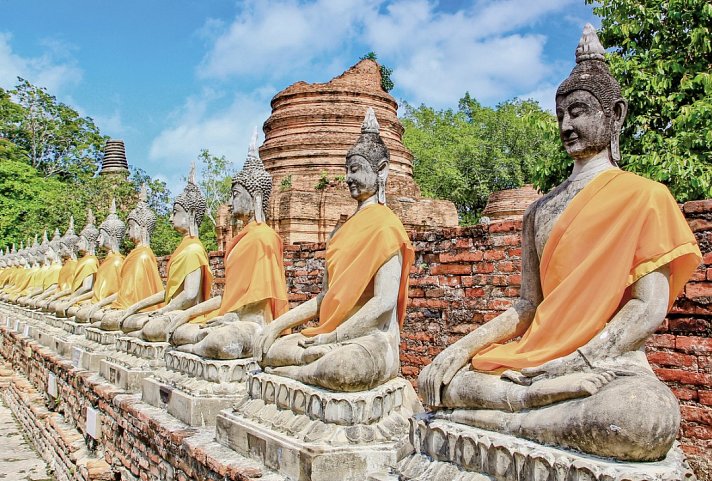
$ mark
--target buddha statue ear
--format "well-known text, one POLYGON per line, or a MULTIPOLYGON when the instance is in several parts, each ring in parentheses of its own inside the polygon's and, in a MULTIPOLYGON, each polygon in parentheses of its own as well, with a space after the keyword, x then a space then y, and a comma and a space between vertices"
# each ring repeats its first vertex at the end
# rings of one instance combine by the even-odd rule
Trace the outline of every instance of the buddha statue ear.
POLYGON ((384 205, 386 204, 386 181, 388 176, 389 170, 389 163, 387 159, 383 158, 379 163, 377 175, 377 195, 378 203, 384 205))
POLYGON ((258 189, 255 193, 253 197, 254 203, 254 218, 257 223, 265 223, 265 216, 263 206, 263 196, 262 192, 258 189))
POLYGON ((617 165, 621 158, 620 147, 619 142, 620 134, 627 112, 627 104, 626 100, 621 98, 614 103, 613 108, 613 112, 611 118, 611 134, 610 155, 610 159, 613 164, 617 165))

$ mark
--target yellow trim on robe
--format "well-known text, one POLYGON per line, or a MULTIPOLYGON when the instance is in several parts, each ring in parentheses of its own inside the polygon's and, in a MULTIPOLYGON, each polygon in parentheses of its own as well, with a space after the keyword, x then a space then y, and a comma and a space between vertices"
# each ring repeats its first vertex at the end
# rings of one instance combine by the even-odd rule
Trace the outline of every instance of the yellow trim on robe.
POLYGON ((534 320, 521 339, 504 344, 492 344, 473 356, 472 366, 479 371, 533 367, 570 354, 587 343, 602 330, 624 302, 627 288, 641 277, 664 265, 670 268, 669 308, 701 260, 701 255, 694 236, 674 199, 663 185, 622 170, 612 169, 599 174, 573 198, 553 227, 540 261, 540 275, 543 299, 537 308, 534 320))
POLYGON ((318 327, 302 329, 302 335, 309 336, 331 332, 345 321, 377 272, 392 256, 400 252, 402 256, 402 265, 397 307, 397 318, 402 327, 406 312, 410 269, 414 260, 414 249, 400 220, 387 206, 379 204, 371 204, 355 214, 345 222, 328 242, 325 256, 328 276, 328 289, 321 302, 318 327))
POLYGON ((76 292, 82 285, 84 281, 88 276, 93 275, 97 272, 99 266, 99 262, 96 256, 88 254, 77 261, 77 264, 72 281, 71 288, 72 292, 76 292))
MULTIPOLYGON (((225 287, 221 302, 220 308, 205 316, 205 320, 239 310, 246 305, 269 300, 272 320, 287 312, 289 305, 283 261, 283 242, 279 235, 265 223, 253 222, 247 224, 228 244, 225 254, 225 287)), ((205 322, 192 319, 191 323, 205 322)))
MULTIPOLYGON (((158 268, 156 256, 149 246, 141 245, 134 248, 126 257, 121 268, 120 277, 120 285, 117 298, 109 308, 123 310, 163 290, 163 283, 158 268)), ((140 312, 147 312, 160 308, 162 304, 148 307, 140 312)))
POLYGON ((182 285, 187 275, 200 268, 202 272, 202 279, 201 284, 203 301, 209 298, 212 286, 213 277, 209 265, 208 254, 200 240, 195 237, 185 236, 181 242, 172 254, 168 263, 168 278, 165 291, 166 292, 165 303, 168 304, 182 285))

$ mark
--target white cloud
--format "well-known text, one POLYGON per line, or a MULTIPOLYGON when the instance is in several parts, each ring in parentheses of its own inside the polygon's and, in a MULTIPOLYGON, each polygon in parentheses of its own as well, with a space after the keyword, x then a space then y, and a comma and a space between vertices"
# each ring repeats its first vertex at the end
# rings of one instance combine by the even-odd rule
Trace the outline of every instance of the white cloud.
POLYGON ((271 87, 266 87, 246 94, 238 93, 231 97, 223 95, 211 89, 204 90, 201 94, 188 99, 182 108, 172 114, 173 124, 161 132, 151 143, 148 160, 157 165, 171 165, 170 170, 177 174, 166 179, 170 188, 175 190, 189 169, 190 163, 196 159, 201 149, 206 148, 214 155, 225 155, 235 168, 240 168, 244 162, 252 133, 255 126, 261 133, 261 126, 270 114, 269 101, 276 90, 271 87), (221 104, 227 105, 221 108, 215 106, 221 104))
POLYGON ((45 50, 39 57, 24 57, 14 52, 11 45, 12 35, 0 32, 0 87, 10 88, 17 84, 17 76, 22 77, 39 86, 47 88, 49 92, 56 95, 61 93, 67 88, 78 84, 82 78, 82 71, 68 53, 71 49, 66 44, 53 40, 45 40, 41 42, 45 50))

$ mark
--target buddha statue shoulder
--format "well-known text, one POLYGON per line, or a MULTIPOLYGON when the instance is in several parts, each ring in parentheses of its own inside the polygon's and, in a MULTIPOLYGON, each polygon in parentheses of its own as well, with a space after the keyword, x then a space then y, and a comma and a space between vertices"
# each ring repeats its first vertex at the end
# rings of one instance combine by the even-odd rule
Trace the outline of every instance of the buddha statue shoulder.
POLYGON ((212 298, 188 310, 169 313, 171 321, 167 329, 170 342, 180 350, 204 357, 223 360, 250 357, 255 338, 265 326, 288 310, 288 299, 283 262, 283 240, 266 222, 265 209, 269 204, 272 186, 272 178, 264 168, 257 149, 257 132, 253 136, 244 167, 232 180, 231 211, 234 219, 240 221, 244 228, 228 243, 225 254, 225 286, 223 295, 212 298))
POLYGON ((126 232, 126 225, 117 214, 115 199, 111 201, 109 214, 99 227, 99 236, 97 240, 99 246, 106 250, 106 255, 97 270, 91 292, 78 299, 78 303, 67 311, 68 315, 74 315, 76 322, 84 323, 89 321, 89 316, 104 305, 113 301, 119 289, 120 273, 124 258, 120 251, 120 245, 126 232))
POLYGON ((205 198, 196 184, 195 175, 195 166, 192 166, 187 185, 174 201, 171 221, 175 230, 182 234, 183 239, 171 255, 167 268, 168 272, 164 296, 157 304, 163 302, 163 306, 151 312, 144 312, 131 315, 122 320, 121 330, 130 335, 148 341, 162 342, 167 340, 166 328, 169 320, 165 314, 177 310, 185 310, 201 302, 210 296, 213 278, 210 270, 207 252, 198 237, 199 229, 207 207, 205 198))
POLYGON ((43 309, 47 309, 50 303, 72 293, 72 283, 77 265, 78 242, 79 238, 74 231, 74 217, 70 216, 69 225, 64 235, 59 239, 58 248, 58 253, 63 265, 59 271, 56 288, 50 291, 45 297, 36 301, 35 306, 43 309))
POLYGON ((157 219, 156 215, 147 203, 148 195, 145 183, 139 193, 139 200, 136 206, 127 216, 128 236, 135 243, 135 247, 125 258, 119 274, 119 288, 117 292, 100 303, 97 310, 90 314, 90 320, 94 322, 96 326, 106 330, 119 330, 121 320, 135 313, 146 312, 159 308, 164 298, 164 287, 159 271, 156 257, 150 246, 151 235, 155 227, 157 219))
POLYGON ((652 372, 643 350, 646 339, 655 332, 701 258, 696 241, 672 196, 665 186, 619 169, 619 135, 628 109, 619 85, 609 72, 602 47, 591 24, 586 26, 576 52, 577 65, 556 92, 556 109, 561 139, 575 166, 570 177, 528 208, 523 220, 521 296, 511 308, 443 350, 419 375, 420 392, 437 417, 594 455, 628 461, 652 461, 664 458, 675 438, 681 421, 676 397, 652 372))
POLYGON ((27 301, 27 305, 34 308, 38 307, 38 303, 55 293, 58 289, 60 274, 63 268, 61 253, 61 234, 57 227, 54 232, 53 237, 48 243, 44 251, 46 270, 42 282, 42 290, 33 296, 29 297, 27 301))
POLYGON ((351 195, 357 202, 356 212, 335 232, 327 243, 324 288, 318 296, 294 308, 267 325, 255 344, 254 356, 266 372, 290 378, 307 384, 341 392, 353 392, 370 390, 387 382, 397 376, 399 369, 400 328, 404 319, 407 300, 409 271, 414 259, 414 251, 401 222, 385 204, 385 192, 389 166, 389 152, 379 133, 379 126, 373 110, 369 108, 362 126, 360 137, 346 155, 346 181, 351 195), (281 336, 285 330, 300 326, 318 317, 318 325, 304 328, 300 332, 281 336))

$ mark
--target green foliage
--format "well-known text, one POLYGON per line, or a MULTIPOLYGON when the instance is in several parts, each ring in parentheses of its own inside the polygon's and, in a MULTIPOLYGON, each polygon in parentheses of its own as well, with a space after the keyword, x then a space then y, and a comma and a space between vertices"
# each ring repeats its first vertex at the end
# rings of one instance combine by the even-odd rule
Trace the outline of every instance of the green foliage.
POLYGON ((223 156, 218 157, 210 154, 209 149, 202 149, 198 157, 201 164, 201 177, 199 184, 206 198, 208 207, 206 211, 206 218, 213 231, 216 224, 216 217, 218 209, 222 204, 226 204, 230 200, 232 183, 231 180, 234 173, 231 162, 223 156))
POLYGON ((613 49, 608 58, 612 72, 621 84, 623 95, 629 102, 628 116, 621 138, 622 163, 624 168, 666 184, 679 202, 712 197, 712 72, 712 4, 706 0, 587 0, 596 5, 593 11, 603 19, 600 37, 604 45, 613 49))
POLYGON ((327 171, 322 171, 319 179, 317 183, 316 183, 314 187, 316 191, 321 191, 325 189, 329 186, 330 182, 329 178, 326 172, 327 171))
MULTIPOLYGON (((394 84, 391 77, 393 70, 379 63, 379 66, 381 78, 381 86, 384 91, 389 92, 394 88, 394 84)), ((359 58, 362 60, 369 59, 377 61, 377 54, 372 51, 359 58)))
POLYGON ((289 174, 282 179, 280 183, 280 191, 285 191, 291 189, 292 185, 292 176, 293 175, 289 174))
POLYGON ((518 100, 502 103, 495 108, 483 107, 467 93, 459 102, 458 110, 436 110, 422 105, 416 108, 406 104, 403 122, 405 129, 403 140, 406 146, 414 155, 414 177, 424 195, 432 197, 451 200, 457 207, 462 225, 477 222, 490 194, 494 191, 518 187, 533 180, 536 166, 558 153, 560 141, 542 134, 544 125, 555 125, 556 121, 551 114, 543 111, 536 102, 518 100))

